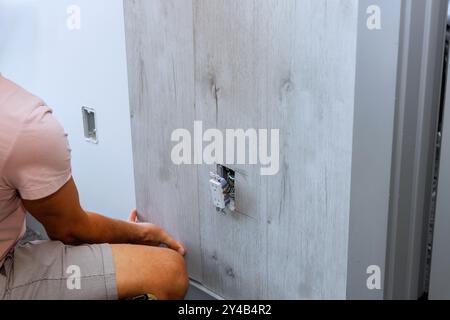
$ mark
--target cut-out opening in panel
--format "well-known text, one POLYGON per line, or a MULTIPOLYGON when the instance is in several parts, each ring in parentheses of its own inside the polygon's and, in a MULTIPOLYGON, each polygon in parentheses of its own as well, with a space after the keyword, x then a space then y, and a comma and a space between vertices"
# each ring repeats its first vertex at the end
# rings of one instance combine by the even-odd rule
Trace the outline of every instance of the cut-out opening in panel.
POLYGON ((236 178, 235 171, 229 168, 222 165, 218 165, 217 167, 217 171, 218 175, 222 177, 226 180, 227 184, 225 189, 224 192, 230 199, 230 208, 233 212, 235 210, 236 188, 236 178))
POLYGON ((98 144, 98 133, 96 125, 96 113, 94 109, 86 107, 82 107, 83 124, 84 128, 84 134, 86 141, 96 144, 98 144))

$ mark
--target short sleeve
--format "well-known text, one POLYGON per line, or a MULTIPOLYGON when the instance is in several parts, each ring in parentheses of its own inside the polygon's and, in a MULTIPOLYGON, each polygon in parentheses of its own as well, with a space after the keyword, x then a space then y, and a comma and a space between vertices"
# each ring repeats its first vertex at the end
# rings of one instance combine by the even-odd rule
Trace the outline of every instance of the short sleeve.
POLYGON ((52 116, 52 110, 48 107, 42 106, 36 108, 25 120, 9 155, 6 167, 7 177, 9 182, 19 193, 22 199, 27 200, 36 200, 45 198, 55 193, 65 185, 70 179, 72 175, 71 170, 71 152, 67 137, 63 129, 56 119, 52 116))

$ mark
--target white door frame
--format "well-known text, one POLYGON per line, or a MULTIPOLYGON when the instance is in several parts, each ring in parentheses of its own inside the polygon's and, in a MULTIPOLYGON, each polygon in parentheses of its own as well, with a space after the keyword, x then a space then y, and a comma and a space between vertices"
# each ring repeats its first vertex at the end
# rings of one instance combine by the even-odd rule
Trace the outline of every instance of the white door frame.
POLYGON ((430 210, 438 117, 441 91, 447 9, 447 0, 424 1, 420 0, 360 0, 359 14, 354 136, 348 265, 347 298, 352 299, 417 299, 424 293, 427 234, 428 221, 430 210), (373 265, 380 267, 383 285, 380 290, 369 290, 367 286, 367 268, 373 265), (368 7, 375 5, 381 8, 381 30, 371 30, 367 27, 368 7))

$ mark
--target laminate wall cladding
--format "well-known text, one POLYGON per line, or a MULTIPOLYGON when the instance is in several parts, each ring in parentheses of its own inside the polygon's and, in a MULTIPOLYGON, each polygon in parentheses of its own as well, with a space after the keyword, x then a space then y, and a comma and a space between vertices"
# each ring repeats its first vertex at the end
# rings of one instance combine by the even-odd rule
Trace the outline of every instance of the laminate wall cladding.
POLYGON ((133 131, 138 203, 146 218, 161 223, 188 244, 190 254, 188 260, 192 276, 214 292, 226 298, 327 299, 345 299, 346 293, 348 233, 353 121, 358 0, 352 0, 151 0, 125 1, 130 85, 133 113, 133 131), (176 167, 171 161, 171 132, 175 127, 192 130, 194 120, 202 120, 204 129, 280 129, 280 170, 275 176, 261 176, 259 165, 229 165, 236 171, 237 187, 237 213, 219 215, 211 203, 209 188, 209 172, 216 168, 206 165, 176 167))
POLYGON ((193 35, 192 2, 172 0, 146 1, 124 1, 127 49, 132 132, 138 209, 140 213, 140 219, 153 222, 165 228, 175 237, 184 243, 189 249, 187 260, 191 276, 198 281, 202 281, 201 253, 199 219, 197 166, 175 166, 171 160, 171 133, 178 128, 190 128, 195 118, 194 48, 193 35))

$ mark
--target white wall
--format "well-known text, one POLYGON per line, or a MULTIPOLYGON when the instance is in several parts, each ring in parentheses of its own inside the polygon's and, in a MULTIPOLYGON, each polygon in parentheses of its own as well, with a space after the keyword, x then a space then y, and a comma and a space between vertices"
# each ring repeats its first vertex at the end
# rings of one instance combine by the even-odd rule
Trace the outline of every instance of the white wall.
POLYGON ((69 135, 73 158, 72 162, 74 175, 79 189, 83 206, 89 210, 96 211, 117 218, 125 218, 131 209, 135 207, 135 197, 130 122, 122 0, 0 0, 0 72, 42 98, 54 109, 56 118, 62 123, 69 135), (82 105, 96 109, 100 140, 98 145, 87 143, 84 138, 81 110, 82 105), (67 26, 68 13, 67 8, 71 5, 77 5, 81 10, 81 30, 71 31, 67 26))

